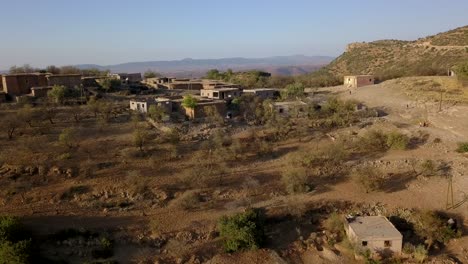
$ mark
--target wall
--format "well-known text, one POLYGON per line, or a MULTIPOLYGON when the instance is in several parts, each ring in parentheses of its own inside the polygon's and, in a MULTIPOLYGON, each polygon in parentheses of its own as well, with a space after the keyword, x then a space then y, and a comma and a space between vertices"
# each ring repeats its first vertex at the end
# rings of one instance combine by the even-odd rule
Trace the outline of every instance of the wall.
POLYGON ((73 88, 77 86, 80 86, 82 83, 81 75, 49 75, 48 77, 47 75, 48 86, 61 85, 71 88, 73 88))
POLYGON ((20 74, 18 75, 7 75, 2 77, 2 83, 5 92, 13 96, 18 96, 27 94, 31 93, 30 87, 41 86, 48 86, 44 75, 32 74, 20 74))
POLYGON ((356 88, 369 85, 373 85, 375 82, 375 80, 373 76, 345 76, 344 79, 344 85, 349 88, 356 88))
POLYGON ((363 246, 362 243, 362 239, 359 238, 355 233, 352 228, 351 229, 348 224, 345 228, 348 238, 359 247, 361 247, 365 249, 370 249, 373 253, 378 252, 384 250, 389 250, 393 252, 394 253, 401 253, 402 247, 402 239, 382 239, 366 240, 367 242, 367 246, 363 246), (387 240, 391 241, 391 246, 389 247, 385 247, 385 240, 387 240))

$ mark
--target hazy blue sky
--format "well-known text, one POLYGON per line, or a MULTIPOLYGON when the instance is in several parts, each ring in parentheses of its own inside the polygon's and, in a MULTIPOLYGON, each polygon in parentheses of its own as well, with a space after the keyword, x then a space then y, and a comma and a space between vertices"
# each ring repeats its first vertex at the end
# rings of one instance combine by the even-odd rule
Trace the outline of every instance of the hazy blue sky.
POLYGON ((295 54, 336 56, 342 53, 347 43, 388 38, 401 39, 414 39, 468 24, 468 0, 441 1, 437 0, 323 0, 319 1, 305 0, 238 0, 234 1, 214 0, 57 0, 0 0, 0 25, 2 37, 0 43, 0 69, 5 69, 12 65, 31 64, 35 66, 93 63, 104 65, 134 61, 142 61, 190 58, 249 57, 258 57, 295 54))

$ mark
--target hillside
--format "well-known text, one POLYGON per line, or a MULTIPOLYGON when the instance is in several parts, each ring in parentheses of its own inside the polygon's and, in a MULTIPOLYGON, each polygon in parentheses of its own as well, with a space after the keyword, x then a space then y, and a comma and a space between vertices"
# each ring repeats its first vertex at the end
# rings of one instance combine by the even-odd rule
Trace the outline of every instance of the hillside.
POLYGON ((131 62, 122 64, 101 66, 92 64, 76 65, 79 69, 94 68, 103 70, 107 69, 113 72, 143 72, 150 70, 173 76, 186 76, 199 77, 204 75, 208 70, 213 69, 225 70, 229 69, 238 70, 259 70, 270 71, 278 75, 294 75, 308 73, 313 71, 322 66, 327 64, 333 60, 333 57, 323 56, 314 56, 295 55, 291 56, 280 56, 260 58, 231 58, 209 59, 194 59, 188 58, 180 60, 166 61, 131 62))
POLYGON ((448 69, 457 64, 468 59, 468 26, 464 26, 453 30, 413 41, 389 40, 382 40, 366 43, 355 43, 349 44, 345 52, 326 67, 327 71, 337 76, 342 76, 348 74, 374 74, 381 79, 386 79, 405 76, 424 75, 442 75, 446 73, 448 69))

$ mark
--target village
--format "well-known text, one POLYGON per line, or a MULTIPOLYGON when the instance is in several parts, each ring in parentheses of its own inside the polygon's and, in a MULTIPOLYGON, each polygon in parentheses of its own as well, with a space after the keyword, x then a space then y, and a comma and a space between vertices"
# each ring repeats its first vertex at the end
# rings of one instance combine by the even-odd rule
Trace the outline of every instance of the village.
MULTIPOLYGON (((343 86, 313 90, 294 83, 284 88, 252 88, 219 80, 158 77, 143 78, 141 73, 109 73, 99 76, 84 76, 76 74, 24 73, 1 75, 0 107, 9 114, 19 111, 13 119, 3 116, 9 140, 18 140, 26 135, 33 138, 52 133, 58 136, 58 146, 47 138, 50 154, 40 151, 44 143, 29 141, 31 151, 9 148, 0 171, 7 187, 11 178, 17 184, 31 175, 42 175, 44 183, 35 183, 33 192, 28 188, 8 191, 2 200, 3 212, 24 214, 25 199, 54 204, 54 214, 67 215, 69 210, 86 209, 88 214, 115 217, 125 215, 149 220, 150 229, 137 230, 150 237, 148 241, 119 242, 118 234, 112 234, 115 244, 115 255, 105 255, 101 258, 126 258, 117 252, 130 244, 148 248, 148 243, 161 243, 138 258, 150 260, 156 252, 160 261, 197 263, 212 258, 212 252, 195 256, 187 251, 176 253, 189 242, 196 247, 204 247, 203 240, 181 239, 180 227, 184 228, 189 223, 178 225, 169 224, 171 217, 154 216, 151 209, 181 217, 180 212, 214 206, 215 201, 238 199, 244 205, 245 194, 251 204, 264 204, 276 199, 279 186, 270 182, 260 187, 262 179, 242 178, 242 190, 231 189, 227 182, 237 179, 245 171, 254 172, 261 165, 263 173, 278 174, 278 163, 285 167, 281 177, 286 193, 307 195, 311 191, 320 195, 322 187, 339 182, 346 170, 358 165, 362 161, 353 161, 350 155, 366 156, 391 149, 406 150, 423 136, 414 131, 408 136, 399 132, 384 132, 369 130, 350 140, 343 139, 356 128, 370 126, 393 127, 382 119, 389 110, 365 104, 355 99, 375 89, 383 89, 371 74, 343 76, 343 86), (48 196, 40 188, 61 188, 60 195, 48 196), (302 148, 304 152, 292 152, 283 157, 280 153, 289 148, 302 148), (29 156, 38 158, 32 167, 21 161, 29 156), (123 178, 114 185, 106 179, 113 174, 123 178), (306 154, 309 148, 319 148, 317 158, 306 154), (129 130, 136 150, 132 150, 126 142, 129 130), (63 191, 61 174, 72 187, 63 191), (149 183, 152 172, 161 175, 155 183, 149 183), (99 206, 91 200, 97 199, 106 202, 99 206), (388 137, 382 143, 372 137, 388 137), (180 245, 171 247, 171 241, 179 241, 180 245), (112 157, 106 151, 120 153, 112 157), (101 144, 108 146, 102 153, 101 144), (314 147, 313 139, 321 144, 314 147), (120 188, 129 188, 134 191, 124 191, 120 188), (120 199, 116 192, 124 192, 120 199), (174 187, 174 177, 179 179, 174 187), (21 126, 23 121, 30 125, 21 126), (147 174, 143 176, 125 176, 147 174)), ((306 248, 313 248, 319 255, 301 258, 328 263, 380 259, 385 260, 396 256, 423 261, 427 258, 427 250, 419 244, 410 244, 423 226, 410 230, 403 222, 415 221, 406 215, 411 208, 402 209, 404 202, 395 206, 399 216, 377 213, 373 210, 391 210, 377 206, 363 211, 357 198, 356 204, 343 206, 336 200, 311 210, 339 211, 341 216, 326 213, 324 223, 327 231, 311 233, 308 239, 297 233, 304 245, 294 244, 294 251, 284 251, 290 244, 269 245, 281 251, 282 257, 293 259, 306 248), (355 259, 349 258, 341 241, 354 245, 355 259), (324 241, 331 245, 332 251, 325 248, 324 241)), ((461 235, 461 218, 453 215, 440 217, 421 213, 422 225, 435 221, 440 229, 433 232, 448 232, 444 238, 430 237, 430 245, 442 246, 449 239, 461 235)), ((297 230, 312 230, 307 211, 292 213, 305 205, 285 201, 287 215, 294 218, 282 224, 297 223, 286 232, 291 236, 297 230)), ((375 169, 365 168, 352 173, 369 193, 381 188, 391 188, 375 169)), ((408 166, 427 175, 443 173, 431 165, 415 160, 396 167, 396 171, 408 166)), ((85 249, 74 251, 61 244, 61 249, 53 251, 56 256, 67 254, 76 261, 94 255, 85 249)), ((196 231, 198 236, 216 237, 211 224, 196 231)), ((52 213, 45 209, 31 209, 30 217, 44 217, 52 213)), ((447 208, 462 210, 464 201, 454 201, 453 196, 451 201, 447 200, 447 208)), ((79 232, 63 242, 73 246, 75 236, 92 240, 79 232)), ((262 255, 266 262, 273 261, 276 253, 265 251, 262 255)), ((41 231, 47 234, 62 231, 50 225, 41 231)), ((408 168, 401 177, 416 177, 408 168)), ((464 160, 451 169, 462 170, 464 160)), ((275 224, 271 224, 269 236, 273 235, 275 224)), ((248 208, 245 214, 258 214, 248 208)), ((443 80, 455 80, 453 75, 443 80)), ((408 104, 402 102, 409 114, 408 104)), ((237 246, 228 251, 238 251, 237 246)))

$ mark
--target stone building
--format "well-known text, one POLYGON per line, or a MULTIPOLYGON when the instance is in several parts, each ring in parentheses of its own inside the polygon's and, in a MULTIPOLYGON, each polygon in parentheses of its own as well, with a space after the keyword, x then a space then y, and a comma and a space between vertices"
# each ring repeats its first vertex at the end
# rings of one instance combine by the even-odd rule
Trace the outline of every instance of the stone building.
POLYGON ((403 238, 402 235, 386 217, 382 216, 360 216, 352 218, 348 218, 345 224, 345 230, 348 237, 355 245, 365 250, 369 250, 373 253, 401 253, 402 247, 402 242, 403 238))
POLYGON ((344 85, 348 88, 356 88, 364 86, 371 85, 375 84, 375 79, 373 75, 355 75, 351 76, 344 76, 344 85))
POLYGON ((114 78, 119 80, 123 83, 128 83, 126 84, 134 83, 138 83, 142 81, 143 80, 142 77, 141 73, 119 73, 115 74, 109 74, 109 77, 114 78))
POLYGON ((48 82, 47 79, 46 74, 33 73, 29 74, 20 74, 2 75, 2 81, 3 91, 11 96, 17 96, 29 94, 31 93, 31 88, 33 87, 48 86, 48 82))
POLYGON ((307 113, 307 105, 305 102, 299 101, 288 101, 284 102, 274 102, 271 104, 271 108, 278 114, 285 117, 288 117, 293 115, 297 117, 304 115, 307 113))

